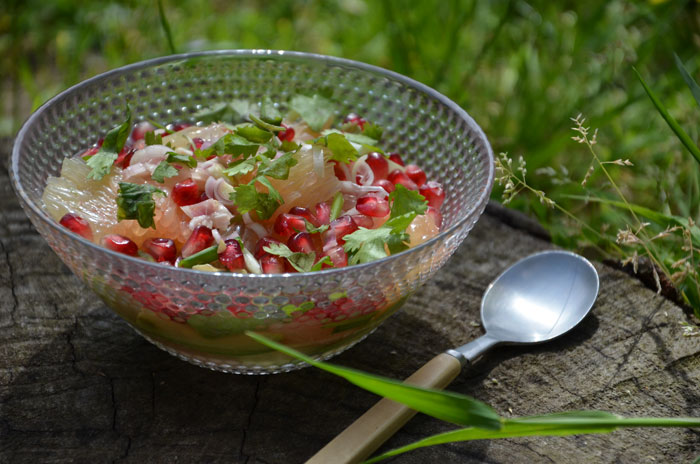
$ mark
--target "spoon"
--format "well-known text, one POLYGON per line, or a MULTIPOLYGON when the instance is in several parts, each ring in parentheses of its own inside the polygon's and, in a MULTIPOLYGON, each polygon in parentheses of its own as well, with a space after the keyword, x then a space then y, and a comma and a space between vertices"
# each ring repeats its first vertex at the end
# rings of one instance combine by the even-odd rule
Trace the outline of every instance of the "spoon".
MULTIPOLYGON (((520 260, 495 279, 486 290, 481 303, 481 318, 486 334, 466 344, 437 355, 408 378, 405 383, 430 388, 443 389, 459 374, 463 365, 472 363, 497 344, 538 344, 560 336, 572 329, 587 315, 597 296, 599 285, 597 272, 588 260, 571 252, 561 251, 544 251, 520 260)), ((308 460, 305 464, 340 463, 350 464, 362 461, 404 425, 417 412, 404 405, 385 398, 381 400, 308 460)))

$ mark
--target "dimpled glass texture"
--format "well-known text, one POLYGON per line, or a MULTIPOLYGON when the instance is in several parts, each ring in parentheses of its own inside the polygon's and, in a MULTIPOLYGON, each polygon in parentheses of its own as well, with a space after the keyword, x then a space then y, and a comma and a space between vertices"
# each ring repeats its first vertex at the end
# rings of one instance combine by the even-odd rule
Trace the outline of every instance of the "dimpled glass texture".
POLYGON ((22 127, 13 150, 11 172, 14 187, 29 218, 54 251, 105 303, 148 340, 179 358, 207 368, 235 373, 256 374, 286 371, 306 365, 256 343, 244 333, 252 330, 322 360, 349 348, 371 332, 443 265, 464 239, 485 208, 493 181, 493 157, 487 138, 469 115, 450 100, 422 84, 392 72, 349 60, 294 52, 256 50, 207 52, 160 58, 131 65, 94 77, 58 95, 34 113, 22 127), (285 111, 285 102, 296 93, 310 94, 327 88, 338 107, 336 121, 352 111, 384 127, 383 148, 401 153, 405 161, 419 164, 431 179, 440 181, 446 189, 442 230, 436 237, 416 247, 375 262, 306 274, 260 275, 212 273, 165 266, 122 255, 94 245, 55 223, 43 210, 41 197, 48 176, 59 176, 62 160, 84 149, 123 120, 127 101, 135 120, 196 123, 192 115, 201 108, 237 98, 259 103, 267 95, 285 111))

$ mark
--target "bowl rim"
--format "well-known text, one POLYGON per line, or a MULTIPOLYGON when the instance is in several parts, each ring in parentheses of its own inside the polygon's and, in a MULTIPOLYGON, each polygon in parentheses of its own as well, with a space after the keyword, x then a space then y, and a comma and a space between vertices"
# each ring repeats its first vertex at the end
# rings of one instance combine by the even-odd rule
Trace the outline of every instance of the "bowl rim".
POLYGON ((82 81, 62 91, 43 104, 30 115, 19 130, 15 139, 11 156, 10 173, 11 182, 15 191, 25 206, 31 209, 34 214, 50 227, 62 234, 108 256, 129 262, 135 265, 155 266, 156 271, 178 271, 199 276, 206 275, 253 279, 266 279, 315 276, 325 276, 363 270, 404 257, 430 246, 442 240, 464 224, 485 208, 493 186, 495 166, 492 148, 483 130, 466 111, 449 98, 432 88, 415 80, 390 70, 358 61, 321 54, 295 51, 264 49, 230 49, 193 52, 163 56, 133 63, 104 72, 82 81), (62 226, 31 200, 19 180, 19 168, 20 146, 33 124, 58 101, 81 89, 106 78, 137 70, 194 58, 203 57, 271 58, 276 59, 287 57, 300 61, 311 61, 334 65, 350 67, 386 77, 402 83, 427 95, 445 105, 468 124, 482 140, 488 157, 488 169, 485 187, 476 201, 459 220, 430 239, 414 247, 371 262, 305 273, 261 274, 199 271, 194 269, 169 266, 116 252, 86 239, 62 226))

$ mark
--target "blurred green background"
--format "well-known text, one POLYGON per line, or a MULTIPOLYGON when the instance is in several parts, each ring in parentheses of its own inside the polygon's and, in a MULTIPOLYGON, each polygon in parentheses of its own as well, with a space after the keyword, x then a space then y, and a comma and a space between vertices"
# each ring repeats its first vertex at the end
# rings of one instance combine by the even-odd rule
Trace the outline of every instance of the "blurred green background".
MULTIPOLYGON (((363 61, 402 73, 439 90, 465 108, 485 130, 496 152, 508 152, 514 159, 522 154, 528 165, 528 181, 613 241, 616 232, 629 220, 619 209, 567 199, 566 194, 610 196, 610 186, 597 169, 584 189, 580 183, 592 161, 586 147, 571 140, 572 117, 582 113, 592 127, 599 129, 597 150, 603 160, 630 159, 635 167, 610 166, 611 174, 630 201, 667 214, 698 218, 700 193, 697 164, 681 146, 651 104, 631 68, 636 67, 693 139, 697 141, 700 112, 672 61, 676 52, 694 77, 698 70, 699 18, 697 1, 640 2, 610 1, 565 2, 506 0, 489 2, 466 0, 419 1, 387 0, 276 1, 164 0, 163 4, 177 52, 229 48, 270 48, 315 52, 363 61)), ((13 135, 32 109, 65 88, 99 72, 136 61, 171 53, 161 24, 156 1, 128 1, 10 0, 0 13, 0 55, 2 74, 2 111, 0 135, 13 135)), ((535 197, 521 196, 511 204, 534 215, 552 231, 557 242, 576 249, 592 241, 605 250, 605 240, 582 233, 580 226, 540 204, 535 197)), ((675 259, 671 250, 663 259, 675 259)))

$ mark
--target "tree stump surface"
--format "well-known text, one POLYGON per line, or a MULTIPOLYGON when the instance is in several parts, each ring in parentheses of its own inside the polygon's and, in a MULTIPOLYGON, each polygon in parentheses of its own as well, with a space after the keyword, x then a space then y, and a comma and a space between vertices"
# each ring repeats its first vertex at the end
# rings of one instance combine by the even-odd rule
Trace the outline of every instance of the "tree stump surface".
MULTIPOLYGON (((0 329, 0 463, 59 462, 204 462, 277 464, 302 463, 377 401, 377 397, 315 367, 272 376, 240 376, 210 371, 182 362, 145 341, 109 309, 68 270, 33 228, 17 202, 5 166, 0 173, 0 329)), ((684 310, 625 273, 595 262, 600 278, 600 293, 591 314, 565 338, 534 347, 497 347, 472 367, 465 369, 449 389, 486 401, 504 416, 520 416, 568 410, 601 409, 627 416, 700 416, 700 337, 685 337, 682 324, 689 320, 684 310)), ((493 203, 447 265, 374 333, 358 345, 333 359, 335 363, 402 379, 438 353, 482 335, 478 314, 481 297, 489 282, 511 263, 536 251, 553 248, 540 229, 493 203)), ((414 451, 392 459, 396 463, 491 463, 690 462, 700 454, 699 430, 646 428, 621 430, 611 434, 507 439, 446 444, 414 451)), ((380 450, 384 451, 457 427, 419 413, 380 450)))

